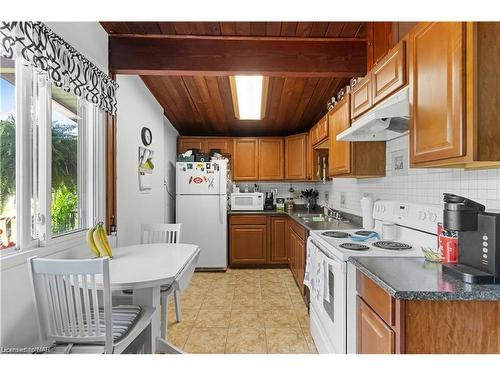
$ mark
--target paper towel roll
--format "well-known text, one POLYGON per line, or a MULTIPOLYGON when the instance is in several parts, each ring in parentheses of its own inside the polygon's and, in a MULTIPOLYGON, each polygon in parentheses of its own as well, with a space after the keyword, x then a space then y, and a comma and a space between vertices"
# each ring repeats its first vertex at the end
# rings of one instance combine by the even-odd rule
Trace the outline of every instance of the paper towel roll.
POLYGON ((366 196, 361 199, 362 220, 363 228, 366 229, 371 229, 374 227, 373 210, 373 198, 369 196, 366 196))

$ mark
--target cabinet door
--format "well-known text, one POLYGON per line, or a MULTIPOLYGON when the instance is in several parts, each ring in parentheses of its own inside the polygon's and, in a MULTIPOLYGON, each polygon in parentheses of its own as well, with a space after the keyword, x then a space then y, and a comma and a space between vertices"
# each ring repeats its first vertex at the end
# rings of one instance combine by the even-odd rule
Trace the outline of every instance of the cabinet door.
POLYGON ((306 249, 305 242, 300 237, 296 236, 296 256, 297 280, 298 286, 302 294, 306 293, 305 292, 304 282, 305 272, 306 249))
POLYGON ((294 233, 291 229, 290 224, 291 219, 290 218, 287 222, 287 248, 289 261, 289 265, 293 275, 295 279, 296 278, 296 274, 295 253, 296 253, 295 248, 296 243, 294 233))
POLYGON ((316 126, 317 128, 317 136, 316 143, 318 143, 322 141, 328 137, 328 114, 322 118, 316 126))
POLYGON ((385 324, 383 320, 358 296, 357 299, 357 332, 358 354, 395 354, 395 334, 389 326, 385 324))
POLYGON ((211 149, 216 149, 220 150, 221 153, 227 155, 231 155, 232 151, 232 139, 230 138, 207 138, 206 141, 206 149, 208 153, 211 149))
POLYGON ((193 149, 197 149, 201 152, 206 152, 206 142, 205 138, 195 137, 181 137, 180 139, 179 137, 178 151, 179 153, 183 153, 189 150, 193 149))
POLYGON ((259 149, 258 153, 259 161, 258 165, 259 173, 259 180, 283 180, 284 176, 284 138, 259 138, 259 149))
POLYGON ((400 88, 403 87, 406 82, 405 71, 405 42, 401 41, 396 47, 389 51, 388 55, 375 66, 372 71, 373 104, 374 105, 387 97, 400 88))
POLYGON ((287 137, 286 136, 285 143, 285 179, 290 180, 302 180, 306 179, 307 171, 307 134, 299 134, 287 137))
POLYGON ((463 156, 465 152, 464 79, 464 24, 459 22, 432 22, 419 24, 409 35, 409 69, 410 103, 411 112, 410 121, 410 159, 412 163, 425 162, 463 156))
POLYGON ((346 141, 337 141, 335 137, 350 126, 350 119, 349 110, 350 106, 349 99, 350 101, 349 95, 341 100, 333 110, 329 112, 329 176, 333 176, 347 174, 351 173, 351 143, 346 141))
POLYGON ((371 70, 376 63, 385 56, 392 46, 393 37, 392 26, 392 22, 368 22, 367 25, 367 71, 371 70))
POLYGON ((267 225, 244 225, 234 224, 230 226, 230 263, 234 265, 239 264, 266 264, 267 242, 267 225))
POLYGON ((277 264, 286 264, 288 261, 288 255, 286 243, 286 236, 287 220, 285 216, 280 217, 271 217, 271 244, 270 259, 270 263, 277 264))
POLYGON ((314 152, 313 147, 311 135, 310 131, 307 136, 307 149, 306 170, 306 177, 308 180, 313 179, 313 169, 314 171, 313 156, 314 152))
POLYGON ((258 180, 258 138, 235 138, 233 141, 233 153, 232 157, 233 171, 233 180, 258 180))
POLYGON ((359 116, 371 108, 372 104, 372 98, 371 71, 351 90, 351 118, 355 118, 359 116))

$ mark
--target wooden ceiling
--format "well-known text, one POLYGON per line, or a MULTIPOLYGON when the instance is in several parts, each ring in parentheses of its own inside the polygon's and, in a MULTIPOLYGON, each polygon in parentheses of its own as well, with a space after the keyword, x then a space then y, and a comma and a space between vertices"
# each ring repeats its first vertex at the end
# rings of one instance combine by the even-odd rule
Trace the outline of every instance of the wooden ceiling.
POLYGON ((366 55, 360 53, 365 51, 366 25, 361 22, 100 22, 110 36, 110 71, 122 74, 139 74, 152 93, 164 109, 165 115, 182 135, 270 136, 275 135, 286 135, 308 130, 326 111, 326 102, 342 87, 348 84, 350 77, 364 72, 366 55), (248 67, 243 60, 258 61, 270 77, 266 115, 261 121, 243 121, 235 118, 228 76, 238 71, 253 72, 254 67, 248 67), (209 48, 216 49, 211 43, 257 43, 256 47, 248 51, 248 56, 232 56, 229 52, 224 58, 235 65, 234 69, 214 60, 217 67, 213 67, 207 62, 210 58, 199 59, 200 73, 191 66, 183 72, 182 60, 189 66, 193 51, 189 51, 178 63, 174 58, 163 61, 160 53, 169 49, 180 51, 206 41, 209 48), (252 58, 252 50, 256 55, 261 47, 264 54, 270 49, 289 49, 283 59, 275 58, 267 65, 265 59, 252 58), (145 46, 154 51, 148 63, 146 58, 136 59, 139 50, 145 52, 145 46), (345 64, 356 66, 352 71, 345 69, 345 64), (325 66, 335 66, 334 71, 325 71, 325 66), (319 63, 308 71, 311 61, 319 63), (265 42, 278 43, 266 46, 265 42), (305 71, 300 71, 301 66, 305 66, 305 71), (182 43, 188 43, 185 49, 182 43), (294 52, 298 57, 295 62, 294 52), (308 53, 311 59, 307 60, 308 53))

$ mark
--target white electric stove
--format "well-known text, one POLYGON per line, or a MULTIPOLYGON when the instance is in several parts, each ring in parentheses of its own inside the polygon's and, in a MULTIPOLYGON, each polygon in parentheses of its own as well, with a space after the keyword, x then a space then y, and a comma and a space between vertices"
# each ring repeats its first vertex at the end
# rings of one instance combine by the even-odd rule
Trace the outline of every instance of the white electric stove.
POLYGON ((324 263, 325 281, 324 299, 311 298, 310 309, 311 333, 319 353, 356 353, 356 268, 346 261, 351 257, 361 256, 394 257, 423 256, 421 247, 437 248, 437 224, 442 221, 442 207, 438 205, 424 205, 406 202, 388 201, 377 201, 374 205, 374 218, 375 225, 373 229, 344 230, 325 231, 321 230, 311 231, 307 244, 307 252, 322 257, 324 263), (390 231, 391 239, 384 239, 384 230, 394 224, 390 231))

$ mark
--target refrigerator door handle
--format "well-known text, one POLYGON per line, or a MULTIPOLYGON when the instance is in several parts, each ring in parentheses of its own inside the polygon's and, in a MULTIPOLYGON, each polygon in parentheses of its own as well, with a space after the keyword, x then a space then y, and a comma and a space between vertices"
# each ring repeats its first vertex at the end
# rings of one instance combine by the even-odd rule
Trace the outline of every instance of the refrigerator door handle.
POLYGON ((223 205, 222 198, 222 191, 220 191, 221 187, 222 187, 221 182, 221 177, 222 173, 219 171, 219 209, 219 222, 221 225, 224 221, 222 216, 223 214, 223 208, 222 203, 223 205))

